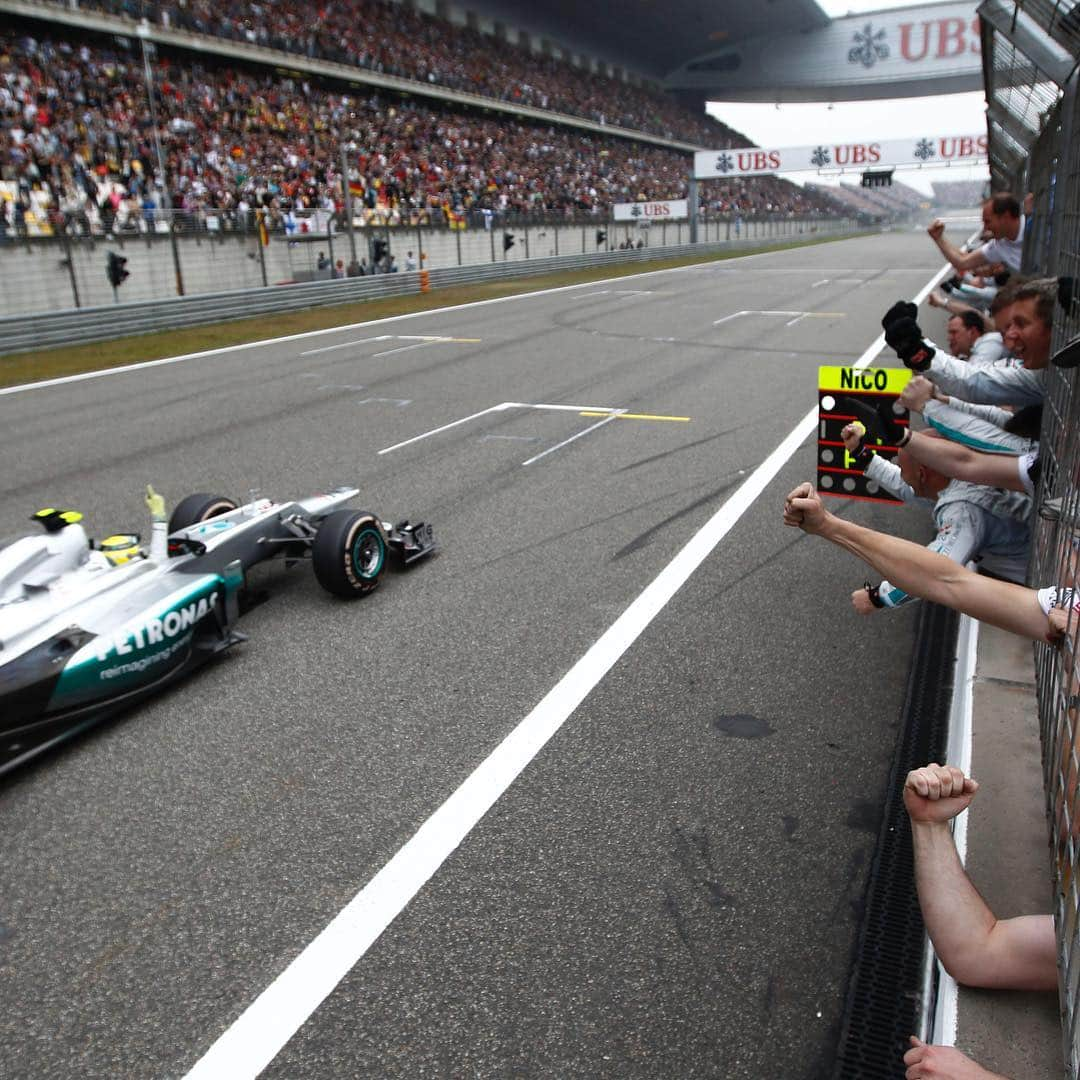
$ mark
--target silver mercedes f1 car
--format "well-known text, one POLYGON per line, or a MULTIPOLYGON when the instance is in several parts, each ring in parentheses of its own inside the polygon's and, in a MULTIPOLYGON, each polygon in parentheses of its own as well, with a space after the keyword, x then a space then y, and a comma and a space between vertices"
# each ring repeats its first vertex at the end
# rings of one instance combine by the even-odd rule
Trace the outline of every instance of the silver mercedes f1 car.
POLYGON ((372 513, 345 507, 359 489, 340 488, 295 502, 277 503, 262 498, 242 506, 218 495, 194 494, 177 504, 167 524, 156 525, 150 552, 142 550, 135 535, 113 536, 97 545, 88 539, 78 512, 50 508, 33 515, 44 531, 0 547, 0 773, 178 679, 245 637, 234 628, 245 601, 246 572, 258 563, 281 556, 288 564, 310 558, 316 579, 329 593, 346 598, 362 596, 376 587, 387 563, 410 564, 436 550, 431 526, 424 523, 385 523, 372 513))

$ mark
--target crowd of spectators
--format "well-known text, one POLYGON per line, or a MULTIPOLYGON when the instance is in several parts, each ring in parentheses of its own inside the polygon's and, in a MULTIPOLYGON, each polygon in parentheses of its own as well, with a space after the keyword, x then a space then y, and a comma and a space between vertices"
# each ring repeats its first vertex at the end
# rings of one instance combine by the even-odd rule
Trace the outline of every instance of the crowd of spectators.
MULTIPOLYGON (((948 349, 924 335, 915 303, 898 300, 882 318, 886 342, 913 374, 899 398, 912 417, 921 413, 924 429, 898 418, 889 400, 875 409, 852 399, 840 399, 835 410, 842 422, 843 473, 860 472, 905 502, 922 502, 935 519, 936 535, 926 548, 874 531, 828 512, 812 484, 799 485, 785 500, 784 522, 825 538, 864 560, 883 580, 854 590, 851 604, 865 617, 921 598, 941 603, 1021 636, 1054 645, 1075 657, 1080 613, 1077 540, 1066 542, 1053 579, 1027 585, 1026 574, 1036 498, 1044 514, 1072 500, 1076 478, 1042 465, 1039 438, 1049 369, 1080 365, 1080 337, 1051 356, 1052 326, 1073 303, 1071 279, 1025 278, 1020 275, 1027 218, 1018 198, 1003 191, 984 201, 982 242, 970 251, 947 239, 944 222, 934 221, 926 231, 959 274, 933 295, 932 306, 949 310, 948 349)), ((925 926, 941 964, 959 983, 973 987, 1022 990, 1058 988, 1057 948, 1053 918, 1044 912, 998 920, 969 880, 953 843, 950 824, 973 800, 979 785, 954 766, 932 763, 909 773, 902 793, 911 824, 916 884, 925 926)), ((936 1077, 1002 1080, 954 1048, 926 1044, 913 1036, 903 1060, 910 1080, 936 1077)), ((830 450, 822 462, 837 461, 830 450)))
MULTIPOLYGON (((456 111, 435 103, 337 87, 259 67, 241 68, 186 54, 159 52, 154 62, 156 114, 172 205, 181 214, 250 223, 256 209, 265 209, 269 228, 280 227, 290 213, 342 213, 345 195, 340 152, 346 148, 351 189, 362 206, 387 208, 404 220, 421 210, 608 213, 613 203, 686 197, 689 156, 655 145, 602 136, 584 130, 456 111)), ((133 222, 151 223, 164 202, 139 43, 59 35, 36 24, 0 32, 0 180, 15 188, 16 196, 5 202, 7 229, 20 233, 20 215, 45 213, 75 224, 75 229, 107 232, 133 222)), ((827 207, 784 180, 769 178, 702 185, 704 208, 723 212, 801 214, 827 207)))
POLYGON ((387 0, 333 0, 310 7, 292 0, 177 0, 160 4, 143 0, 80 0, 81 6, 160 25, 335 62, 519 105, 530 106, 713 148, 751 145, 748 140, 708 115, 692 113, 659 90, 598 74, 565 60, 536 53, 528 48, 387 0))

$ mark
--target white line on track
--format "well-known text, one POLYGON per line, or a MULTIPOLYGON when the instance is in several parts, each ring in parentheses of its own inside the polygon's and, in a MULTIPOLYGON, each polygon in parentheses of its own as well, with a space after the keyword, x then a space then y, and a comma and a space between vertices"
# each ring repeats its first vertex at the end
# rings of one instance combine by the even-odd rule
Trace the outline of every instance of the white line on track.
MULTIPOLYGON (((425 311, 421 311, 317 330, 125 365, 13 386, 0 388, 0 396, 8 396, 77 382, 113 377, 143 370, 226 354, 259 349, 294 341, 301 341, 337 333, 369 329, 387 324, 445 314, 454 314, 476 307, 510 303, 562 293, 571 293, 586 287, 607 284, 625 284, 630 277, 641 278, 682 273, 690 271, 708 271, 713 264, 705 264, 643 271, 637 274, 483 300, 425 311)), ((794 273, 850 270, 855 273, 865 268, 778 268, 774 270, 743 265, 754 260, 777 255, 776 251, 762 251, 726 260, 725 272, 790 272, 794 273)), ((893 267, 890 272, 926 272, 913 269, 893 267)), ((385 335, 376 341, 393 335, 385 335)))
POLYGON ((408 345, 372 354, 373 359, 426 347, 436 342, 429 340, 425 340, 408 345))
POLYGON ((827 279, 822 279, 812 284, 810 288, 816 288, 822 285, 829 283, 830 279, 826 278, 827 279))
POLYGON ((404 441, 378 451, 379 455, 385 454, 466 423, 492 412, 520 409, 549 410, 577 412, 600 412, 616 414, 629 411, 625 409, 617 409, 605 406, 599 406, 564 404, 541 404, 514 402, 504 402, 424 433, 404 441))
POLYGON ((434 435, 461 425, 489 413, 502 410, 507 407, 507 403, 501 403, 455 421, 378 451, 379 455, 385 454, 434 435))
POLYGON ((561 448, 613 421, 619 415, 628 410, 617 410, 606 417, 572 436, 538 454, 522 463, 523 466, 528 466, 561 448))
MULTIPOLYGON (((771 453, 535 707, 418 830, 397 853, 223 1033, 187 1075, 187 1080, 241 1080, 258 1076, 464 840, 485 815, 723 539, 818 426, 816 403, 771 453)), ((863 368, 883 349, 884 335, 877 337, 853 366, 863 368)), ((913 300, 919 304, 951 267, 946 264, 913 300)))
POLYGON ((393 335, 379 335, 379 336, 364 338, 334 345, 306 351, 299 354, 302 357, 309 356, 350 347, 375 341, 389 340, 393 335))

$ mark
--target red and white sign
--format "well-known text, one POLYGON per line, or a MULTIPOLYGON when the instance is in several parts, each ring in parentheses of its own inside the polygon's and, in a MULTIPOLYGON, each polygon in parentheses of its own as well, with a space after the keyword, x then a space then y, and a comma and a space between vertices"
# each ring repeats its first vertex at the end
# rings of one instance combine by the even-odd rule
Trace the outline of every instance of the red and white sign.
POLYGON ((792 148, 738 148, 697 152, 694 156, 694 176, 701 179, 789 172, 832 172, 847 169, 885 168, 916 165, 977 164, 987 158, 987 137, 984 133, 975 135, 954 135, 846 143, 823 142, 815 145, 792 148))
POLYGON ((640 224, 665 221, 684 220, 688 217, 688 200, 663 200, 618 204, 614 204, 614 221, 636 221, 640 224))

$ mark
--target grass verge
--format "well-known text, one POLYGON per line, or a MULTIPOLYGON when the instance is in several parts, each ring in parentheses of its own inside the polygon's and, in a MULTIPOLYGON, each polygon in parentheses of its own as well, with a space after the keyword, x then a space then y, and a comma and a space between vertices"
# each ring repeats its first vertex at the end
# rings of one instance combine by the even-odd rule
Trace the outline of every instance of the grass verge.
POLYGON ((363 323, 394 316, 581 283, 734 258, 761 252, 793 249, 852 237, 817 238, 756 246, 735 251, 704 255, 700 253, 652 261, 620 264, 441 289, 427 293, 334 306, 152 333, 85 345, 0 355, 0 387, 26 384, 44 380, 336 327, 363 323))

